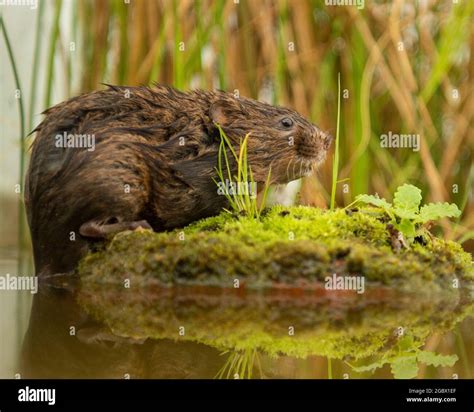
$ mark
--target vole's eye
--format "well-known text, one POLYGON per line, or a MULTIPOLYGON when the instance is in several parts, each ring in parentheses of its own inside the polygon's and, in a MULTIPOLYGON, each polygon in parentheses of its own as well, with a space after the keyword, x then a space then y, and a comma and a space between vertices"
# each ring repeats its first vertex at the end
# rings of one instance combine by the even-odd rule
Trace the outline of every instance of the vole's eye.
POLYGON ((288 118, 283 118, 280 122, 283 127, 288 128, 292 127, 293 126, 293 122, 292 119, 288 118))

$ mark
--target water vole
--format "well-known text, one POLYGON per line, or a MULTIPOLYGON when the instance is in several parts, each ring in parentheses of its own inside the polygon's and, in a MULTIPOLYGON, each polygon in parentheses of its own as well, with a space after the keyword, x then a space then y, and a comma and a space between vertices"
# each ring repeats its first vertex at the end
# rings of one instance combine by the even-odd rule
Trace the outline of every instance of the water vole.
POLYGON ((225 196, 219 196, 214 180, 220 139, 217 122, 235 146, 249 132, 248 160, 258 187, 262 187, 271 165, 272 183, 284 183, 309 174, 325 157, 332 138, 292 110, 233 95, 222 91, 200 91, 181 92, 169 87, 157 85, 151 88, 111 86, 107 89, 78 96, 48 109, 44 121, 37 127, 26 184, 25 199, 34 252, 37 273, 59 273, 72 270, 91 242, 110 233, 142 226, 158 231, 179 227, 201 218, 216 214, 226 205, 225 196))

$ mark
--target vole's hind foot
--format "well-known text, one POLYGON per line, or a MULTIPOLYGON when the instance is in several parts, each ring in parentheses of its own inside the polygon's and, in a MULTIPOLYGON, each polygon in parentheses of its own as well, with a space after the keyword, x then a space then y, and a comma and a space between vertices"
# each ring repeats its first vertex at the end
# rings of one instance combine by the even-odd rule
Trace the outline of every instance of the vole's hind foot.
POLYGON ((80 227, 79 232, 82 236, 92 238, 105 238, 111 235, 124 231, 128 230, 145 229, 153 230, 149 223, 145 219, 140 221, 123 222, 111 223, 102 223, 95 221, 90 221, 85 223, 80 227))

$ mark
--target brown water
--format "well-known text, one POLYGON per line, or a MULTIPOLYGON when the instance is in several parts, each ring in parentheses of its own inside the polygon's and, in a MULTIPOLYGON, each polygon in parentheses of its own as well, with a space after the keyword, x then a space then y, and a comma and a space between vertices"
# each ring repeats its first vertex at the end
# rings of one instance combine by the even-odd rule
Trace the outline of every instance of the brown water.
MULTIPOLYGON (((321 300, 289 307, 287 303, 268 301, 268 297, 244 301, 240 298, 224 295, 195 299, 175 293, 165 298, 156 291, 116 292, 109 287, 79 292, 70 281, 67 288, 58 288, 55 280, 55 287, 42 282, 32 304, 32 296, 30 292, 0 291, 1 342, 0 377, 7 378, 15 376, 57 378, 75 377, 86 378, 116 377, 147 378, 213 378, 222 370, 224 375, 233 378, 249 374, 254 378, 394 378, 389 362, 373 372, 357 372, 349 365, 366 365, 380 360, 384 353, 394 348, 400 338, 395 335, 393 325, 400 323, 408 326, 406 335, 420 327, 430 330, 419 349, 458 357, 453 366, 430 366, 416 360, 418 378, 472 378, 474 366, 474 318, 463 313, 465 307, 458 302, 414 303, 413 298, 384 304, 351 300, 345 303, 321 300), (283 354, 268 356, 268 348, 280 346, 287 337, 287 324, 297 325, 294 338, 284 350, 293 351, 292 345, 304 348, 316 342, 315 353, 299 358, 283 354), (382 335, 386 338, 378 355, 361 361, 353 360, 353 354, 362 353, 382 335), (244 337, 260 340, 254 329, 259 328, 266 338, 242 349, 238 347, 244 337), (320 342, 334 343, 332 360, 321 354, 320 342), (221 334, 238 336, 236 341, 228 340, 236 347, 224 348, 220 345, 221 334), (179 335, 179 324, 185 324, 188 330, 184 336, 179 335), (206 344, 198 343, 194 339, 197 333, 206 344), (454 312, 461 322, 449 318, 454 312), (252 361, 254 368, 241 366, 252 361), (383 325, 387 323, 387 333, 383 335, 383 325), (341 351, 349 354, 341 359, 341 351), (446 322, 452 322, 446 330, 446 322), (410 311, 410 301, 414 312, 410 311)), ((2 274, 17 274, 19 258, 14 249, 0 249, 0 268, 2 274)), ((473 303, 469 296, 463 304, 473 303)), ((20 267, 29 268, 24 262, 20 267)))

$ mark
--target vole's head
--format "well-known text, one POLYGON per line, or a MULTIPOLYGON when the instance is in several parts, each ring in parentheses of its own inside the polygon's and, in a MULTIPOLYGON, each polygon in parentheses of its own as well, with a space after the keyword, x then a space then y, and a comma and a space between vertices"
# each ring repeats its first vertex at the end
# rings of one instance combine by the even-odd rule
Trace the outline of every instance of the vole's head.
POLYGON ((264 183, 271 165, 271 183, 285 183, 310 174, 325 158, 332 140, 330 135, 322 131, 315 125, 305 119, 295 111, 287 108, 277 107, 261 102, 246 98, 235 98, 231 95, 225 94, 212 103, 209 110, 209 116, 212 121, 220 125, 237 149, 240 141, 249 133, 248 146, 248 163, 252 169, 255 181, 264 183))

